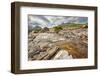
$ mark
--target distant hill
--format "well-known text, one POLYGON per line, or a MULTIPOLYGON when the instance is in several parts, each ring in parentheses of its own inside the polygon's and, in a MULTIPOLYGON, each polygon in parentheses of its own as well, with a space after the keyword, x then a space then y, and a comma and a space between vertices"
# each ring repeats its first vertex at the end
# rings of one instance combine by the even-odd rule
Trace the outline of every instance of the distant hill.
MULTIPOLYGON (((57 26, 51 27, 53 28, 46 27, 48 29, 45 29, 49 31, 51 29, 55 29, 55 27, 58 28, 60 27, 61 28, 63 29, 61 30, 66 29, 70 29, 83 28, 87 28, 88 26, 88 24, 87 23, 83 24, 71 23, 63 23, 57 26)), ((36 25, 35 27, 30 27, 28 31, 28 33, 34 30, 34 32, 40 32, 38 31, 42 32, 46 30, 44 30, 45 26, 43 29, 41 26, 36 25)))
POLYGON ((32 27, 32 28, 27 31, 30 32, 33 30, 38 30, 43 29, 39 26, 34 26, 36 27, 32 27))
POLYGON ((70 23, 64 23, 60 25, 57 26, 64 27, 80 27, 84 25, 88 26, 88 24, 82 24, 70 23))

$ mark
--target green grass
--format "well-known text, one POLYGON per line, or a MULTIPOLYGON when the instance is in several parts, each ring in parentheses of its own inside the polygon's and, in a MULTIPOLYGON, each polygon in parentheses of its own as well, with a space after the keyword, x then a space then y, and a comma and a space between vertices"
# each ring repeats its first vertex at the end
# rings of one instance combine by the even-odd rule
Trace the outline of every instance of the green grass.
POLYGON ((73 29, 80 28, 84 25, 88 26, 86 25, 88 24, 77 24, 71 23, 69 24, 63 24, 58 26, 59 28, 59 26, 63 28, 73 29))

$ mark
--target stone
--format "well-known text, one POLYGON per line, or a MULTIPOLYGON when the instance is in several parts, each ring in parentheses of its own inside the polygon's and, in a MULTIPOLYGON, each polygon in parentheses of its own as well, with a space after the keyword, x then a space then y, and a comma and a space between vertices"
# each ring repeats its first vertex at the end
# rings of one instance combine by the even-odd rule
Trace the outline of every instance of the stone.
POLYGON ((73 59, 72 55, 68 55, 70 54, 65 50, 60 50, 55 56, 53 59, 53 60, 62 59, 73 59))

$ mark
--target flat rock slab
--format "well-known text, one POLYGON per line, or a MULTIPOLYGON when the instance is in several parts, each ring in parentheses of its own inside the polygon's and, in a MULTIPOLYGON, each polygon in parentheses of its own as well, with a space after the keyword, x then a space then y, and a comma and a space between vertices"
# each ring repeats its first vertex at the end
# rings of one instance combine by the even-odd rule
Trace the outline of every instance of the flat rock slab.
POLYGON ((70 54, 65 50, 60 50, 55 56, 53 59, 53 60, 64 59, 73 59, 72 55, 68 55, 70 54))

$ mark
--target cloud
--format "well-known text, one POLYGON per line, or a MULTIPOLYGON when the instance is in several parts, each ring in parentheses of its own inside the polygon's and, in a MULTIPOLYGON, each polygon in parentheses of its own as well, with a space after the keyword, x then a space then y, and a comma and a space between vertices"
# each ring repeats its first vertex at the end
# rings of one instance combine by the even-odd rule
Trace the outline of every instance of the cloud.
POLYGON ((77 23, 81 24, 82 23, 87 23, 88 19, 87 17, 81 17, 67 16, 51 16, 37 15, 29 15, 28 18, 28 22, 29 26, 33 26, 32 27, 36 26, 47 27, 51 27, 62 24, 63 23, 77 23))

